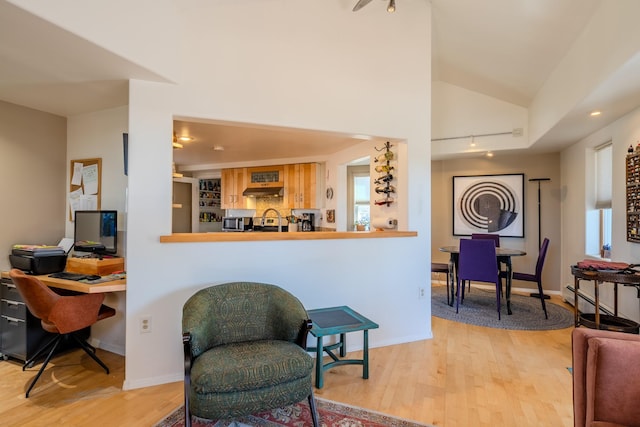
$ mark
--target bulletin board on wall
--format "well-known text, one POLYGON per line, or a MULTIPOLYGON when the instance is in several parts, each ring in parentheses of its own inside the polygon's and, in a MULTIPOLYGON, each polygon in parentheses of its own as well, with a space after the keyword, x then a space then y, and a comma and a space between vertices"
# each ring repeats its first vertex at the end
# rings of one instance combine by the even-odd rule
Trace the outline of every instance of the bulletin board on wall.
POLYGON ((69 192, 68 196, 69 210, 69 220, 73 222, 76 210, 99 210, 101 207, 101 174, 102 158, 92 158, 90 159, 83 159, 71 160, 70 165, 69 192))

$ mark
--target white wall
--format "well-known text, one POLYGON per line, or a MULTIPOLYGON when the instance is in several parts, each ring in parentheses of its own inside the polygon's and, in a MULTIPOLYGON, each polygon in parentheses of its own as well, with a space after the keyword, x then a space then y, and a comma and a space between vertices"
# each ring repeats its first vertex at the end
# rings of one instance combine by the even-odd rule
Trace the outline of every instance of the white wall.
POLYGON ((436 158, 440 156, 453 155, 458 156, 462 153, 483 153, 489 151, 498 151, 506 149, 524 149, 529 146, 528 129, 528 109, 512 104, 444 82, 433 82, 432 105, 437 106, 433 109, 432 116, 433 127, 432 132, 432 139, 453 138, 462 136, 503 133, 511 133, 507 135, 499 135, 473 138, 476 147, 470 146, 472 139, 468 138, 434 141, 432 145, 432 155, 436 158), (513 136, 513 129, 519 129, 523 132, 521 136, 513 136))
MULTIPOLYGON (((197 290, 211 284, 237 280, 253 280, 278 284, 296 294, 308 308, 347 304, 379 323, 381 328, 370 333, 371 347, 431 337, 430 299, 417 299, 418 287, 428 287, 429 225, 430 10, 424 2, 409 3, 391 16, 382 8, 369 8, 356 15, 345 4, 329 2, 289 2, 273 14, 274 1, 244 3, 234 2, 201 3, 197 9, 186 8, 178 29, 185 43, 183 51, 184 80, 173 86, 132 80, 130 84, 130 154, 127 262, 128 267, 126 389, 182 379, 180 331, 182 303, 197 290), (418 232, 418 238, 363 240, 291 241, 281 242, 159 244, 159 236, 171 232, 171 120, 174 115, 394 137, 408 141, 408 228, 418 232), (141 335, 137 332, 140 316, 152 316, 153 333, 141 335), (149 355, 163 355, 150 362, 149 355), (389 75, 396 75, 390 86, 389 75)), ((353 336, 352 349, 362 344, 360 338, 353 336)))
POLYGON ((0 193, 3 199, 0 227, 0 269, 7 271, 10 267, 8 255, 13 244, 57 244, 64 234, 66 162, 66 118, 0 101, 0 158, 2 162, 0 169, 0 193))
MULTIPOLYGON (((561 262, 564 267, 562 271, 563 286, 569 285, 573 286, 574 282, 569 266, 573 265, 587 257, 585 235, 587 225, 585 212, 594 211, 594 185, 595 181, 593 164, 591 160, 595 147, 608 141, 613 142, 613 179, 612 208, 613 216, 611 260, 637 264, 640 260, 640 244, 626 241, 626 214, 625 159, 629 145, 636 145, 640 138, 640 107, 617 121, 568 148, 561 153, 562 189, 562 257, 561 262)), ((619 287, 619 315, 640 322, 640 302, 635 288, 619 287)), ((613 308, 612 286, 601 286, 602 303, 613 308)), ((593 295, 592 285, 587 282, 581 282, 581 290, 585 290, 587 294, 593 295)))
POLYGON ((601 1, 600 6, 589 23, 560 63, 552 72, 538 92, 530 107, 529 133, 532 141, 542 138, 554 125, 579 104, 597 87, 614 72, 620 68, 638 52, 638 40, 640 40, 640 27, 636 23, 640 10, 640 2, 633 0, 601 1))
MULTIPOLYGON (((528 182, 532 178, 549 178, 550 181, 541 182, 540 200, 541 204, 541 238, 549 237, 550 243, 543 271, 543 287, 546 293, 560 294, 561 290, 563 265, 560 261, 561 247, 560 233, 561 229, 560 213, 562 204, 561 196, 560 157, 558 153, 551 154, 505 155, 498 154, 492 158, 461 158, 438 161, 432 163, 432 248, 432 257, 435 262, 448 262, 448 254, 439 252, 438 247, 457 244, 459 237, 453 236, 453 193, 452 176, 524 173, 524 238, 501 237, 501 246, 525 250, 528 255, 512 259, 514 271, 534 274, 538 253, 538 187, 536 182, 528 182)), ((537 289, 535 283, 519 281, 513 281, 514 288, 529 292, 537 289)))
MULTIPOLYGON (((67 122, 67 153, 65 190, 69 190, 70 165, 72 160, 95 158, 102 158, 101 208, 118 210, 118 255, 125 256, 126 222, 126 196, 127 180, 124 171, 122 134, 128 132, 128 107, 124 106, 70 117, 67 122)), ((120 354, 125 354, 125 335, 126 301, 124 293, 108 293, 105 299, 106 304, 116 309, 116 316, 97 323, 92 328, 91 338, 95 346, 120 354)), ((66 237, 73 238, 74 223, 69 220, 69 207, 67 203, 65 219, 66 237)))

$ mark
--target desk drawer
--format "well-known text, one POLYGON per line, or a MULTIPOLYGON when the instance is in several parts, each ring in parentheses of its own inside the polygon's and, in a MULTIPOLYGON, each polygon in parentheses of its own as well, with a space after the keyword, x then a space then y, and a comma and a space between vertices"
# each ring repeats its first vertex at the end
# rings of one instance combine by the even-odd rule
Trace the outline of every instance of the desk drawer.
POLYGON ((26 320, 26 307, 23 302, 15 301, 2 298, 0 301, 0 315, 6 316, 12 318, 18 319, 23 321, 26 320))
POLYGON ((0 298, 13 301, 24 302, 17 288, 10 279, 2 279, 2 283, 0 285, 0 298))
POLYGON ((26 342, 27 340, 27 326, 25 321, 23 320, 12 318, 5 315, 0 315, 0 325, 1 337, 0 344, 3 355, 7 355, 24 361, 28 358, 26 356, 27 350, 26 342))

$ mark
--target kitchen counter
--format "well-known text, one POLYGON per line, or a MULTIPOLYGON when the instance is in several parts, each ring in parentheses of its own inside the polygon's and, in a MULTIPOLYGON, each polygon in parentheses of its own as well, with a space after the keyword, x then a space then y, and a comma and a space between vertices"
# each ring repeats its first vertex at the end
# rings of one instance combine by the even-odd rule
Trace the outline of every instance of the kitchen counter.
POLYGON ((361 232, 355 231, 342 232, 328 231, 316 231, 314 232, 222 232, 200 233, 175 233, 170 235, 160 236, 160 243, 167 243, 204 242, 230 242, 237 241, 241 242, 260 241, 301 240, 353 239, 374 238, 393 238, 416 237, 417 231, 365 231, 361 232))

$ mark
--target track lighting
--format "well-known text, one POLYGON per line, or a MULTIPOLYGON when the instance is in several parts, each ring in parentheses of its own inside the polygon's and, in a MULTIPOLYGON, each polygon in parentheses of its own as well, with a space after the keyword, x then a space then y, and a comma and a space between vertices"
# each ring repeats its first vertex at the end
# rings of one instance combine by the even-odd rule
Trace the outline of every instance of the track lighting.
POLYGON ((390 14, 391 13, 395 12, 396 7, 395 4, 395 0, 390 0, 389 4, 387 8, 387 10, 390 14))

